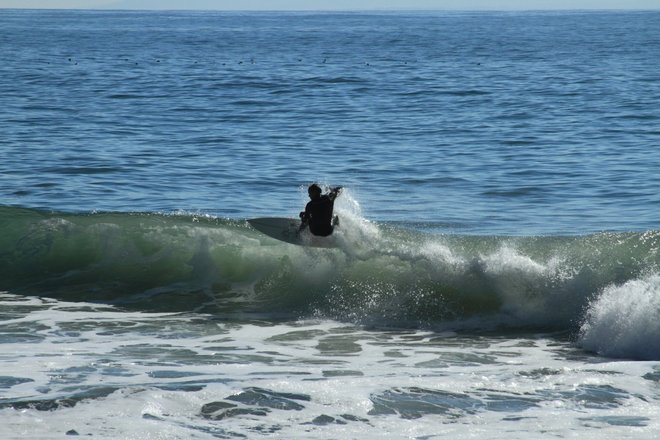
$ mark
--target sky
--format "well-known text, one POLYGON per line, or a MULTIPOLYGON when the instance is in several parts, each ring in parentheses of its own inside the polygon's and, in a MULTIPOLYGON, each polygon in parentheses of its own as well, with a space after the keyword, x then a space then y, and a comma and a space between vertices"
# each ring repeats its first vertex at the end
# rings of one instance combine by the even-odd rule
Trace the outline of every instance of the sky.
POLYGON ((0 0, 0 8, 61 9, 199 9, 222 10, 392 10, 406 9, 411 10, 518 10, 595 9, 660 9, 660 0, 0 0))
POLYGON ((571 9, 660 9, 660 0, 0 0, 0 8, 73 9, 175 9, 228 10, 391 10, 413 10, 417 9, 428 10, 546 10, 571 9))

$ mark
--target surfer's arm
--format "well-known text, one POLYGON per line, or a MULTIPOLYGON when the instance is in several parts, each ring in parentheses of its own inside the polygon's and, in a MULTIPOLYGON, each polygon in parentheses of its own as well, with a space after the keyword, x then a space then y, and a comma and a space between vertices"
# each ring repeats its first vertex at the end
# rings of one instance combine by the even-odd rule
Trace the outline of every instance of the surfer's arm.
POLYGON ((332 200, 334 201, 339 195, 342 189, 343 188, 339 186, 339 187, 332 188, 328 194, 328 197, 332 200))
POLYGON ((298 227, 298 232, 300 232, 304 230, 308 225, 309 220, 310 218, 309 214, 306 209, 305 211, 301 212, 300 212, 299 216, 301 220, 301 224, 299 228, 298 227))
POLYGON ((297 231, 299 233, 303 231, 308 225, 308 220, 304 218, 303 218, 299 227, 297 231))

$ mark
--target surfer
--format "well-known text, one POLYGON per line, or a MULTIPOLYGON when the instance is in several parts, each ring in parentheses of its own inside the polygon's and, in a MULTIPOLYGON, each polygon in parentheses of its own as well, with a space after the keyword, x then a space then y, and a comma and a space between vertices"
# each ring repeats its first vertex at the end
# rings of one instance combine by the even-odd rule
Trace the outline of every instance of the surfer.
POLYGON ((328 236, 332 234, 334 226, 337 224, 337 217, 333 217, 334 201, 341 191, 341 187, 332 188, 327 194, 322 194, 321 188, 316 184, 311 184, 308 189, 308 194, 311 200, 307 204, 304 211, 299 214, 302 221, 299 231, 301 231, 308 226, 312 234, 318 236, 328 236))

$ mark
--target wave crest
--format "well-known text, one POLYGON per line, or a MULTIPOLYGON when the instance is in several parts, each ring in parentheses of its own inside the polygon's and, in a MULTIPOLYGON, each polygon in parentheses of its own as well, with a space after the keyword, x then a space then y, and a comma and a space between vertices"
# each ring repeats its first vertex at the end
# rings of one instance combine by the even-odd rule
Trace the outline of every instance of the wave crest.
POLYGON ((338 233, 339 249, 306 248, 275 241, 252 229, 247 222, 184 214, 171 215, 124 213, 86 214, 48 213, 34 210, 0 207, 0 220, 4 233, 0 240, 0 289, 15 293, 55 297, 60 299, 105 302, 148 310, 197 311, 217 314, 312 317, 321 316, 347 321, 379 325, 486 328, 495 325, 508 327, 580 331, 580 343, 586 348, 615 355, 653 356, 660 351, 652 346, 650 355, 634 349, 643 345, 636 335, 647 335, 648 339, 659 340, 656 315, 638 308, 658 300, 658 278, 660 263, 660 232, 632 233, 607 233, 569 237, 442 236, 368 222, 354 212, 341 212, 341 229, 338 233), (622 347, 598 343, 602 340, 615 339, 609 332, 617 332, 622 347), (638 331, 622 323, 639 319, 638 331))
POLYGON ((614 285, 606 287, 601 294, 589 305, 584 322, 581 327, 578 341, 580 346, 605 356, 653 360, 660 359, 660 274, 653 274, 642 278, 631 280, 621 285, 614 285))

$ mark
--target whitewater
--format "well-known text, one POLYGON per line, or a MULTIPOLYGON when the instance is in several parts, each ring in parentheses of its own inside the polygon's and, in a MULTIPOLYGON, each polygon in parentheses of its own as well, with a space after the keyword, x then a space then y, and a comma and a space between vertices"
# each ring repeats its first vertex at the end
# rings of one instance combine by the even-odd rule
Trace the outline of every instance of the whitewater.
MULTIPOLYGON (((586 236, 536 237, 439 236, 371 222, 339 207, 342 223, 335 236, 339 249, 322 249, 291 245, 268 237, 251 228, 247 222, 186 214, 62 214, 2 207, 5 236, 2 250, 2 280, 10 291, 27 295, 48 295, 58 299, 100 302, 151 311, 194 312, 248 316, 272 315, 292 319, 323 318, 382 327, 405 328, 470 328, 488 330, 501 327, 572 332, 584 346, 606 355, 658 360, 658 301, 660 232, 632 233, 603 233, 586 236)), ((355 208, 355 200, 344 204, 355 208)))
POLYGON ((656 439, 660 434, 660 152, 660 78, 653 60, 660 58, 660 15, 656 12, 431 12, 264 13, 5 10, 0 10, 0 381, 0 435, 3 439, 87 437, 105 439, 213 439, 217 438, 384 439, 486 438, 491 439, 656 439), (310 248, 277 241, 250 227, 249 218, 297 216, 307 202, 306 187, 311 183, 345 187, 334 208, 341 221, 334 235, 336 248, 310 248))
POLYGON ((658 409, 643 383, 655 387, 659 377, 655 362, 660 358, 660 276, 658 272, 660 233, 608 233, 568 237, 504 237, 438 236, 370 222, 340 207, 339 249, 308 248, 279 242, 252 229, 247 222, 187 214, 67 214, 3 207, 2 279, 11 294, 2 295, 4 363, 2 408, 10 417, 4 431, 32 438, 58 433, 129 438, 186 438, 263 436, 345 438, 389 433, 386 438, 469 435, 505 438, 515 431, 525 436, 543 426, 549 436, 571 437, 577 430, 606 428, 606 439, 657 431, 658 409), (494 428, 493 423, 516 426, 494 428))

